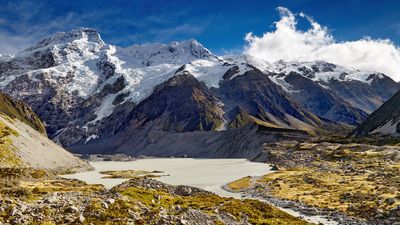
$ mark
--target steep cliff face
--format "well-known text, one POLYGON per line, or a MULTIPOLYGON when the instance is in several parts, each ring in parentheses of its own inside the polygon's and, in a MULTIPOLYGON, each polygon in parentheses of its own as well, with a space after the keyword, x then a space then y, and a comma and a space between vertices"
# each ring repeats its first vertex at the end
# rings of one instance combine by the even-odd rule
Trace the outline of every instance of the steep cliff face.
POLYGON ((222 104, 211 92, 211 91, 197 80, 190 73, 185 73, 172 77, 167 81, 155 87, 153 94, 141 102, 133 111, 131 116, 132 120, 130 121, 129 129, 142 129, 148 122, 152 121, 153 126, 158 126, 156 128, 164 131, 175 132, 209 131, 218 129, 224 122, 222 116, 223 115, 222 104))
POLYGON ((354 106, 340 97, 333 91, 295 72, 292 72, 285 76, 284 80, 291 85, 291 96, 308 111, 312 112, 321 117, 329 119, 333 121, 346 123, 352 125, 356 125, 365 120, 368 114, 361 109, 354 106))

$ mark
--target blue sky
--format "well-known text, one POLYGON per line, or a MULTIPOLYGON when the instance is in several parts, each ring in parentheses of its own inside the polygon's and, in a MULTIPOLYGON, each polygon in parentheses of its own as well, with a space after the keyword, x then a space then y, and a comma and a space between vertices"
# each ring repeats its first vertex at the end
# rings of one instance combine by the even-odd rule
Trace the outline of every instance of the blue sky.
MULTIPOLYGON (((338 41, 357 40, 366 36, 392 40, 397 46, 400 42, 400 1, 377 1, 349 0, 345 1, 305 0, 279 1, 254 1, 250 0, 242 1, 231 0, 227 1, 210 0, 196 1, 170 0, 152 1, 148 0, 124 1, 112 1, 108 0, 98 1, 60 1, 36 1, 0 0, 0 53, 14 53, 57 31, 65 31, 79 27, 90 27, 99 31, 106 42, 122 46, 126 46, 136 43, 161 42, 167 43, 172 41, 192 38, 196 39, 215 53, 222 54, 229 52, 241 51, 245 43, 244 38, 247 32, 252 32, 258 36, 273 29, 273 22, 279 20, 279 14, 276 9, 279 5, 285 7, 296 13, 303 12, 312 17, 320 24, 327 27, 330 34, 338 41)), ((309 25, 300 19, 299 28, 307 29, 309 25)))

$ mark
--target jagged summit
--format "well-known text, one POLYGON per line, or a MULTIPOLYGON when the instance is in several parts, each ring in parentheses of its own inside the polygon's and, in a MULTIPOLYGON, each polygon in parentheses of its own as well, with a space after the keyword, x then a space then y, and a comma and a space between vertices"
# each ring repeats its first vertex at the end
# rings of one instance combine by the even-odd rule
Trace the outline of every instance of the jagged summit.
POLYGON ((40 48, 51 47, 57 45, 63 45, 78 41, 83 42, 91 43, 95 43, 101 46, 105 44, 100 35, 97 31, 91 28, 80 28, 65 32, 58 32, 54 34, 43 39, 33 46, 26 49, 21 52, 27 52, 40 49, 40 48))
POLYGON ((149 66, 166 63, 177 64, 184 64, 197 59, 204 59, 215 58, 217 57, 213 54, 206 48, 197 41, 193 39, 177 42, 172 42, 169 44, 156 43, 144 44, 135 44, 129 47, 125 48, 119 48, 121 54, 131 59, 126 61, 133 61, 135 60, 140 64, 136 66, 149 66))

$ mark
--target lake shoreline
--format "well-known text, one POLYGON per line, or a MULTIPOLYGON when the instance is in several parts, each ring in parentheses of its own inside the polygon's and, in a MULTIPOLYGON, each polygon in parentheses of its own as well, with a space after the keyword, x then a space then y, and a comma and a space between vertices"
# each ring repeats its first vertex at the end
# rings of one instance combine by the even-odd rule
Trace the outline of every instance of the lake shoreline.
POLYGON ((201 188, 211 191, 215 190, 224 190, 220 186, 247 175, 264 175, 272 172, 269 165, 264 163, 252 162, 246 159, 216 159, 194 158, 159 158, 153 157, 149 158, 136 159, 129 161, 89 161, 89 163, 95 170, 78 173, 63 175, 60 177, 69 178, 73 178, 91 183, 103 184, 108 189, 128 179, 102 179, 103 175, 98 172, 113 170, 141 170, 152 171, 157 170, 166 172, 163 174, 171 176, 160 177, 158 180, 169 184, 176 185, 183 184, 201 188))
MULTIPOLYGON (((271 170, 271 165, 257 162, 252 162, 246 159, 225 159, 169 158, 148 158, 144 159, 137 159, 130 161, 102 161, 88 162, 96 169, 91 173, 107 170, 121 170, 138 169, 151 171, 154 170, 161 170, 171 176, 156 178, 155 179, 167 184, 176 185, 186 185, 204 189, 223 197, 232 197, 238 199, 253 199, 265 202, 274 206, 290 214, 313 223, 337 224, 325 218, 321 217, 316 218, 316 213, 292 203, 290 204, 281 200, 270 198, 266 199, 261 196, 257 196, 247 193, 243 196, 243 192, 236 192, 230 189, 226 186, 228 183, 246 176, 253 175, 257 177, 276 171, 271 170), (193 179, 193 177, 198 177, 205 176, 204 182, 209 182, 208 178, 213 179, 208 175, 217 173, 220 170, 225 170, 236 175, 226 179, 227 175, 220 174, 221 178, 217 177, 218 182, 211 185, 200 185, 198 182, 202 179, 193 179), (192 173, 188 173, 188 177, 181 174, 174 174, 174 171, 157 166, 161 163, 165 163, 168 162, 174 166, 178 166, 184 164, 188 167, 180 168, 180 172, 186 172, 192 169, 192 173), (256 171, 243 171, 243 167, 248 169, 252 166, 262 170, 256 171), (203 172, 196 175, 196 170, 204 171, 208 169, 211 170, 209 174, 203 172), (115 168, 111 167, 115 163, 123 166, 115 168), (143 163, 150 165, 140 165, 133 168, 132 165, 143 163), (181 176, 178 180, 170 179, 175 176, 181 176), (196 164, 202 165, 199 168, 196 164), (236 174, 235 171, 241 174, 236 174)), ((109 189, 130 179, 111 179, 116 182, 106 188, 109 189)), ((67 178, 73 178, 82 180, 82 177, 75 177, 69 174, 67 178)), ((103 179, 101 182, 108 179, 103 179)))
POLYGON ((277 197, 270 195, 263 195, 256 192, 254 187, 244 191, 236 191, 232 189, 227 185, 223 185, 222 188, 228 192, 237 193, 241 195, 242 199, 253 199, 265 202, 278 208, 292 215, 303 219, 309 222, 316 223, 322 223, 325 225, 351 224, 358 225, 368 225, 361 221, 353 219, 339 212, 331 210, 327 210, 308 206, 295 201, 281 199, 277 197))

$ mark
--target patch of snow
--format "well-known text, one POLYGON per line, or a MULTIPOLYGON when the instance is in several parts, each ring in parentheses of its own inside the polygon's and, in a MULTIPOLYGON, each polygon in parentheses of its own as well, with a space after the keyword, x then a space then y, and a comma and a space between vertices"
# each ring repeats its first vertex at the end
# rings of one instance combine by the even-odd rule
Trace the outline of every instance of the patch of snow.
POLYGON ((97 117, 93 120, 88 123, 89 124, 96 123, 94 122, 100 121, 104 118, 109 116, 111 115, 113 111, 115 106, 114 107, 113 102, 115 98, 118 94, 108 94, 103 100, 101 105, 95 109, 95 113, 97 117))
POLYGON ((86 125, 82 126, 82 130, 85 130, 83 131, 88 132, 88 127, 89 126, 86 125))
MULTIPOLYGON (((195 40, 191 40, 181 42, 174 42, 168 45, 158 44, 135 45, 127 48, 122 48, 113 46, 109 47, 106 54, 109 61, 115 65, 115 73, 124 77, 127 84, 123 92, 130 92, 129 96, 126 98, 133 102, 137 103, 151 94, 155 86, 164 82, 176 74, 174 73, 183 65, 193 62, 193 69, 202 65, 210 67, 204 71, 199 71, 195 74, 201 78, 208 70, 211 74, 216 65, 214 65, 218 58, 211 53, 195 40)), ((212 74, 208 78, 213 80, 210 82, 205 82, 210 85, 217 83, 212 74)))
POLYGON ((284 80, 284 77, 273 76, 269 76, 270 80, 284 89, 286 92, 291 93, 293 92, 293 88, 292 85, 291 85, 284 80))
POLYGON ((187 71, 200 81, 204 82, 208 87, 213 87, 217 88, 219 87, 219 83, 222 79, 222 78, 225 73, 230 67, 224 66, 222 62, 219 60, 216 59, 212 60, 197 60, 193 61, 190 63, 185 65, 185 70, 183 71, 187 71))
POLYGON ((241 75, 248 71, 254 69, 251 67, 254 67, 258 69, 263 72, 269 72, 271 69, 271 64, 268 62, 258 58, 256 58, 252 56, 243 54, 244 55, 232 55, 224 56, 223 59, 227 62, 238 66, 240 71, 237 75, 241 75))
POLYGON ((86 144, 87 143, 92 140, 98 139, 100 137, 97 135, 93 134, 91 135, 86 139, 84 143, 86 144))
POLYGON ((172 77, 177 69, 181 66, 176 65, 166 64, 159 65, 148 67, 129 69, 128 68, 124 74, 124 76, 128 84, 123 91, 126 92, 130 92, 128 99, 133 102, 137 103, 139 102, 151 94, 155 86, 162 83, 172 77))
POLYGON ((388 122, 375 129, 371 132, 369 133, 373 134, 377 133, 388 134, 396 134, 397 132, 396 130, 398 122, 392 120, 388 122))
POLYGON ((263 60, 249 55, 245 55, 245 59, 247 62, 249 64, 255 67, 261 71, 263 72, 267 72, 267 73, 271 70, 272 66, 271 63, 268 62, 263 60))
POLYGON ((329 87, 320 83, 319 84, 320 86, 325 89, 331 89, 329 87))
POLYGON ((62 32, 43 40, 33 47, 19 53, 12 59, 14 64, 18 65, 18 69, 13 71, 13 73, 3 80, 0 85, 3 87, 20 75, 28 73, 35 73, 33 74, 45 73, 49 74, 52 80, 48 81, 58 83, 60 79, 68 79, 69 81, 65 86, 65 90, 70 93, 76 93, 80 96, 85 98, 93 92, 97 85, 100 72, 96 64, 100 51, 104 44, 101 39, 97 40, 94 40, 98 34, 88 34, 83 30, 75 30, 67 33, 62 32), (48 68, 33 69, 28 62, 35 58, 35 54, 42 51, 45 54, 50 54, 55 60, 55 66, 48 68))

